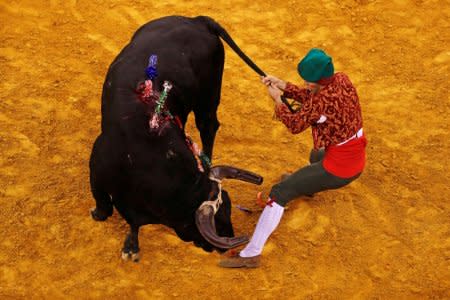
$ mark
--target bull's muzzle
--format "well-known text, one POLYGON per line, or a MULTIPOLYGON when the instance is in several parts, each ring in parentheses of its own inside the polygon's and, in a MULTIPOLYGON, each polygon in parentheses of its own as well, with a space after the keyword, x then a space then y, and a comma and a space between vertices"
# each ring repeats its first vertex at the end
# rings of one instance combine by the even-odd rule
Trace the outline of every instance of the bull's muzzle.
POLYGON ((217 235, 214 218, 222 203, 222 197, 221 180, 225 178, 236 179, 260 185, 264 181, 262 177, 254 173, 248 171, 227 166, 217 166, 210 169, 210 178, 213 182, 213 188, 207 201, 203 202, 196 212, 196 224, 199 231, 206 240, 214 246, 223 249, 230 249, 246 243, 250 240, 247 236, 233 237, 221 237, 217 235))

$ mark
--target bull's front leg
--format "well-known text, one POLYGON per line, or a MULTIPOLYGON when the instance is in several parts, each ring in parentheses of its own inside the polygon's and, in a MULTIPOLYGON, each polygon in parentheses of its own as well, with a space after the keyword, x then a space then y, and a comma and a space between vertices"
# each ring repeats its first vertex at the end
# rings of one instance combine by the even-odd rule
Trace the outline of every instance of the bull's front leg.
POLYGON ((90 213, 91 213, 92 218, 96 221, 104 221, 113 214, 113 207, 111 202, 110 197, 107 193, 103 192, 98 192, 93 190, 92 192, 96 201, 96 207, 91 209, 90 213))
POLYGON ((122 250, 122 259, 126 261, 126 260, 130 259, 135 262, 138 262, 140 258, 139 253, 139 242, 138 240, 139 226, 134 225, 130 225, 130 230, 129 235, 128 233, 124 242, 124 246, 122 250))
POLYGON ((94 220, 99 221, 104 221, 113 214, 113 206, 110 195, 108 193, 105 189, 104 184, 102 184, 108 176, 110 176, 111 171, 106 168, 104 163, 102 163, 104 160, 102 156, 102 149, 105 145, 103 136, 99 136, 96 140, 94 144, 90 159, 90 185, 92 194, 95 200, 96 206, 95 208, 91 209, 91 215, 94 220))
POLYGON ((91 174, 91 191, 93 196, 95 200, 96 206, 92 208, 90 212, 92 217, 95 221, 104 221, 113 214, 113 206, 110 195, 105 191, 103 190, 102 186, 97 183, 95 179, 95 175, 91 174))

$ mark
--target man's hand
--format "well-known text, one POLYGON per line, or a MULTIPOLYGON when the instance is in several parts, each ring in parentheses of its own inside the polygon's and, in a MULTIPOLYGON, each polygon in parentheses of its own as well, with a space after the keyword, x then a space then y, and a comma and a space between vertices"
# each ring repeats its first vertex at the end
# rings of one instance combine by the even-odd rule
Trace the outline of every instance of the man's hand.
POLYGON ((269 94, 277 105, 283 104, 282 103, 281 98, 282 92, 279 88, 272 86, 274 85, 270 85, 269 84, 268 89, 269 94))
POLYGON ((278 78, 271 75, 267 75, 266 77, 261 77, 261 81, 267 86, 273 86, 284 91, 286 87, 286 82, 278 78))

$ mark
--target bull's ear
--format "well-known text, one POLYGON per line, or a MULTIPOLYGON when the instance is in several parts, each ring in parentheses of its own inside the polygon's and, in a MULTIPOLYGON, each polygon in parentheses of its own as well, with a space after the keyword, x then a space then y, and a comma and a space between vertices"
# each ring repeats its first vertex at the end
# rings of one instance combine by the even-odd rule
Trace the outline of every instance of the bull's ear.
POLYGON ((223 249, 230 249, 244 244, 248 242, 249 238, 247 236, 235 237, 221 237, 217 235, 215 227, 214 218, 214 207, 210 205, 202 205, 196 212, 196 224, 199 231, 204 238, 210 243, 214 246, 223 249))

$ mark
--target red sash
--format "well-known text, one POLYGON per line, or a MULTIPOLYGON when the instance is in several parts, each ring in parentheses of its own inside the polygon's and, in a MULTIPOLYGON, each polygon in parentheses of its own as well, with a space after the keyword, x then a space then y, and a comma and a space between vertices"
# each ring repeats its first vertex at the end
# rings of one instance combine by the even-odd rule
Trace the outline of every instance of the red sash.
POLYGON ((334 175, 343 178, 350 178, 362 172, 365 165, 365 148, 367 144, 367 141, 364 135, 360 137, 353 139, 340 146, 334 145, 330 146, 325 149, 325 155, 323 161, 323 166, 325 170, 334 175))

